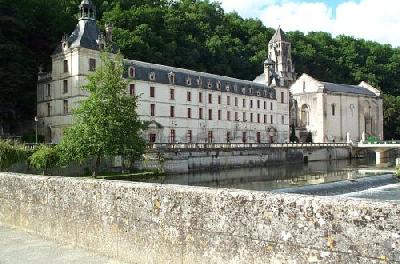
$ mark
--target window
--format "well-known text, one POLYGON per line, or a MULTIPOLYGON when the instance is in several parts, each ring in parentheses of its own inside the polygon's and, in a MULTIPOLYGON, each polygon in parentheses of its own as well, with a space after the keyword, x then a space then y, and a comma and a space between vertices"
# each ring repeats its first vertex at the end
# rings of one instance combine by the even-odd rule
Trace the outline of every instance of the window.
POLYGON ((201 108, 199 108, 199 119, 203 119, 203 109, 201 108))
POLYGON ((273 124, 273 117, 274 116, 270 115, 270 124, 273 124))
POLYGON ((47 92, 46 94, 49 98, 51 95, 51 85, 49 84, 47 84, 47 92))
POLYGON ((259 110, 260 106, 260 100, 257 100, 257 107, 259 110))
POLYGON ((250 100, 250 108, 253 108, 253 100, 250 100))
POLYGON ((149 80, 154 81, 156 78, 155 72, 150 72, 149 76, 149 80))
POLYGON ((264 101, 264 109, 266 109, 266 101, 264 101))
POLYGON ((189 86, 191 86, 192 82, 192 80, 189 76, 186 80, 186 84, 189 86))
POLYGON ((222 110, 218 110, 218 120, 221 120, 222 110))
POLYGON ((96 59, 90 58, 89 61, 89 71, 96 71, 96 59))
POLYGON ((212 84, 211 80, 208 80, 208 88, 211 89, 212 88, 212 84))
POLYGON ((192 118, 191 109, 192 108, 188 108, 187 111, 187 116, 188 118, 192 118))
POLYGON ((227 111, 227 120, 230 121, 231 119, 230 115, 230 111, 227 111))
POLYGON ((211 104, 212 104, 212 94, 208 94, 208 103, 211 104))
POLYGON ((135 78, 135 67, 130 67, 128 73, 129 77, 134 78, 135 78))
POLYGON ((281 102, 282 104, 285 103, 284 96, 285 98, 285 93, 283 92, 281 92, 281 102))
POLYGON ((274 103, 270 102, 270 109, 272 112, 273 108, 273 104, 274 103))
POLYGON ((221 104, 221 95, 218 95, 218 104, 221 104))
POLYGON ((226 139, 227 143, 230 143, 231 139, 231 133, 229 130, 226 134, 226 139))
POLYGON ((169 143, 175 143, 176 134, 174 129, 171 129, 170 132, 169 139, 169 143))
POLYGON ((281 124, 284 124, 284 116, 282 114, 281 119, 281 124))
POLYGON ((212 120, 212 109, 209 109, 208 112, 208 119, 211 120, 212 120))
POLYGON ((150 114, 151 116, 155 116, 155 104, 151 104, 150 107, 150 114))
POLYGON ((253 113, 250 113, 250 122, 253 122, 253 113))
POLYGON ((244 122, 248 121, 246 119, 246 114, 244 111, 242 115, 243 119, 243 123, 244 122))
POLYGON ((257 123, 260 123, 260 114, 257 114, 257 123))
POLYGON ((264 115, 264 123, 267 123, 267 115, 264 115))
POLYGON ((239 121, 238 112, 235 112, 235 121, 239 121))
POLYGON ((170 100, 175 100, 175 90, 174 89, 170 89, 170 100))
POLYGON ((151 143, 155 143, 156 141, 156 134, 152 133, 150 133, 149 136, 149 142, 151 143))
POLYGON ((256 134, 256 141, 259 145, 261 142, 261 134, 262 133, 258 132, 256 134))
POLYGON ((199 103, 202 103, 202 92, 199 92, 199 103))
POLYGON ((219 81, 217 81, 216 85, 216 89, 219 90, 221 89, 221 82, 219 81))
POLYGON ((51 114, 51 107, 50 103, 47 103, 47 116, 50 116, 51 114))
POLYGON ((64 95, 66 93, 68 93, 68 80, 64 80, 63 83, 63 91, 64 95))
POLYGON ((68 64, 68 60, 64 60, 63 68, 64 72, 65 73, 69 71, 69 70, 68 67, 69 69, 68 64))
POLYGON ((192 130, 188 130, 187 133, 187 141, 188 143, 192 143, 192 130))
POLYGON ((207 142, 209 143, 213 143, 213 132, 212 131, 208 131, 208 138, 207 142))
POLYGON ((175 117, 175 107, 174 106, 170 106, 170 117, 175 117))
POLYGON ((332 116, 335 116, 335 109, 336 105, 334 104, 331 105, 332 116))
POLYGON ((235 105, 237 108, 238 104, 238 99, 239 98, 235 97, 235 105))
POLYGON ((247 135, 246 132, 242 132, 242 142, 245 143, 246 143, 247 139, 247 135))
POLYGON ((68 114, 68 100, 64 100, 63 103, 63 112, 64 114, 68 114))
POLYGON ((191 92, 188 91, 187 94, 187 101, 191 101, 191 92))
POLYGON ((175 84, 175 73, 171 72, 169 74, 168 72, 168 77, 170 84, 175 84))
POLYGON ((246 106, 246 101, 247 100, 243 99, 243 108, 247 107, 246 106))
POLYGON ((134 96, 135 94, 135 84, 130 84, 129 87, 129 92, 131 96, 134 96))
POLYGON ((227 96, 227 105, 230 105, 230 96, 227 96))
POLYGON ((151 86, 150 89, 150 97, 155 97, 155 87, 151 86))

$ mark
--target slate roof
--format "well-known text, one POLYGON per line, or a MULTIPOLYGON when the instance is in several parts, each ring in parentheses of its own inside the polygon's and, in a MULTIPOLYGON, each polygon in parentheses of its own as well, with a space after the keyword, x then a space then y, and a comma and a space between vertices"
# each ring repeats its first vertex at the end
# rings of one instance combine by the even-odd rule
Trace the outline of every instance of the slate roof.
POLYGON ((283 30, 279 26, 275 33, 274 34, 270 41, 270 43, 283 41, 288 42, 289 42, 287 37, 286 36, 286 35, 283 30))
POLYGON ((358 94, 370 96, 377 96, 375 93, 363 87, 354 85, 341 84, 337 84, 326 82, 321 82, 324 86, 324 88, 325 90, 330 92, 347 93, 358 94))
POLYGON ((175 73, 175 85, 187 87, 210 89, 211 90, 219 90, 225 92, 229 92, 244 95, 242 94, 256 96, 271 99, 276 99, 276 90, 263 84, 257 83, 252 81, 236 79, 231 77, 215 75, 210 73, 198 72, 186 69, 172 67, 163 65, 155 64, 134 60, 124 60, 126 69, 124 77, 129 78, 128 74, 129 68, 133 66, 135 69, 135 75, 134 79, 138 80, 154 82, 155 83, 170 84, 168 73, 175 73), (155 72, 155 80, 151 81, 149 77, 151 72, 155 72), (191 83, 187 83, 187 79, 191 79, 191 83), (219 83, 220 88, 216 87, 219 83), (201 80, 199 84, 198 80, 201 80))

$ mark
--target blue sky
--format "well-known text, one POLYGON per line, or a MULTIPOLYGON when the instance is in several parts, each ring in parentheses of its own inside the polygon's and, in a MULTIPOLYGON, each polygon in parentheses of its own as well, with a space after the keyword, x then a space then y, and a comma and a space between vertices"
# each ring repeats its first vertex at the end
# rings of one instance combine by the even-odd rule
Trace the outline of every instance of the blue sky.
POLYGON ((221 2, 223 7, 227 12, 234 11, 238 12, 242 16, 248 18, 259 18, 266 26, 276 28, 279 24, 286 31, 298 30, 307 33, 311 31, 323 31, 332 33, 335 36, 341 34, 350 35, 359 38, 376 41, 380 43, 390 44, 396 47, 400 47, 400 0, 214 0, 221 2))

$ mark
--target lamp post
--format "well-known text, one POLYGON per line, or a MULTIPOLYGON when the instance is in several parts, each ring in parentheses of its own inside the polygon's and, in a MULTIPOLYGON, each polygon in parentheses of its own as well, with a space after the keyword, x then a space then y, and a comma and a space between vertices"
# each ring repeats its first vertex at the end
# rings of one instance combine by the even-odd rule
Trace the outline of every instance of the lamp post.
POLYGON ((38 144, 38 117, 36 116, 34 117, 35 125, 35 143, 38 144))

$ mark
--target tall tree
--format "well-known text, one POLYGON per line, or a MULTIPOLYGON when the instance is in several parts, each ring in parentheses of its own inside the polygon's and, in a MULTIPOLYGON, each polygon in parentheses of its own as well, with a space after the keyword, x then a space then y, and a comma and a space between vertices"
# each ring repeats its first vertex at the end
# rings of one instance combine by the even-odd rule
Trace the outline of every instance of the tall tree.
POLYGON ((128 96, 127 91, 128 83, 122 78, 124 69, 122 58, 119 54, 114 58, 109 58, 107 54, 102 54, 102 66, 96 70, 96 72, 88 77, 89 81, 83 88, 90 93, 89 97, 85 100, 73 111, 74 125, 66 130, 65 134, 59 146, 61 153, 62 160, 66 162, 75 160, 79 161, 83 161, 91 157, 95 157, 95 163, 93 167, 93 176, 97 175, 100 163, 104 157, 120 155, 134 158, 143 154, 146 143, 140 134, 145 127, 145 124, 139 120, 136 112, 137 104, 137 96, 128 96))

